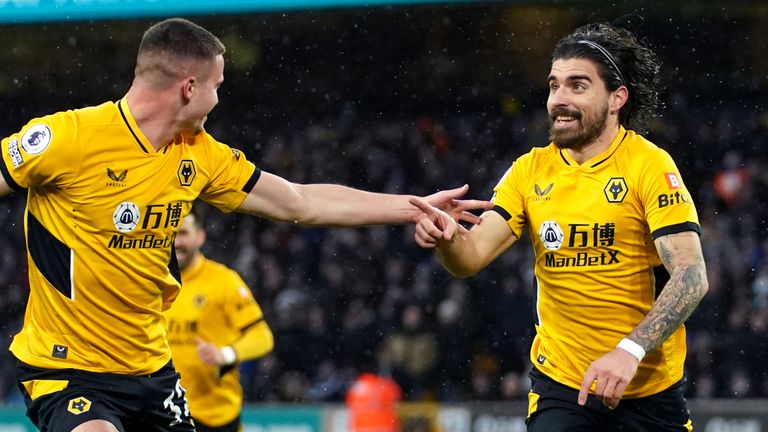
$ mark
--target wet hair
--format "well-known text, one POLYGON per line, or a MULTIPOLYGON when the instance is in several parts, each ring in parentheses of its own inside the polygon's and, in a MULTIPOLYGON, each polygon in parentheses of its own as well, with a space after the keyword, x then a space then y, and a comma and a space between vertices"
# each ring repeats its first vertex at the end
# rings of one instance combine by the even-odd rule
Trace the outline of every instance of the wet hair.
POLYGON ((588 59, 595 63, 608 91, 613 91, 624 85, 628 90, 628 100, 619 112, 619 122, 625 127, 645 134, 648 130, 648 121, 655 115, 659 102, 658 90, 660 78, 660 61, 654 52, 639 42, 633 33, 623 28, 604 23, 584 25, 559 41, 554 49, 552 60, 578 58, 588 59))
POLYGON ((220 40, 206 29, 185 19, 179 18, 171 18, 152 25, 144 34, 139 47, 137 58, 136 75, 140 75, 152 72, 160 72, 164 77, 171 78, 176 77, 196 62, 213 61, 216 56, 226 53, 226 48, 220 40))

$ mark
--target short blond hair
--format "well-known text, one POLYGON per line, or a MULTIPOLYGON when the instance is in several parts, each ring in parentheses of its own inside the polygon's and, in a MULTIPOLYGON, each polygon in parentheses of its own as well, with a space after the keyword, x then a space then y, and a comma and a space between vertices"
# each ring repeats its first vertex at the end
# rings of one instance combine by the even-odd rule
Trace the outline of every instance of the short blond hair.
POLYGON ((135 72, 136 76, 141 76, 156 84, 161 86, 187 73, 201 62, 212 62, 217 56, 222 55, 226 52, 226 47, 216 36, 202 27, 183 18, 171 18, 152 25, 144 34, 139 47, 135 72))

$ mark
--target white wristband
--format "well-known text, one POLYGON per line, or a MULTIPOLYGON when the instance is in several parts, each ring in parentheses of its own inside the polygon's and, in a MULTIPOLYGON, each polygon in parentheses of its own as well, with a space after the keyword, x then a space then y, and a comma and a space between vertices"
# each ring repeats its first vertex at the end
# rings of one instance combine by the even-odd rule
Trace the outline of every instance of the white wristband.
POLYGON ((626 351, 635 357, 638 361, 642 361, 646 354, 646 352, 640 345, 628 338, 624 338, 618 343, 617 347, 622 349, 626 351))
POLYGON ((236 362, 237 358, 236 354, 234 350, 231 346, 225 346, 220 349, 220 353, 221 353, 224 360, 224 365, 230 365, 236 362))

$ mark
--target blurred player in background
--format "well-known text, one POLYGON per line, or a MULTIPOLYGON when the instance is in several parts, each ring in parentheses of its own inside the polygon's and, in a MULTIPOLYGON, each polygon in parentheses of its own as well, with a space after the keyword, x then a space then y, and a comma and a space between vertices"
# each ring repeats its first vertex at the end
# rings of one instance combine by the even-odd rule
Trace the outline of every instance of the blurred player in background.
POLYGON ((272 351, 274 346, 273 334, 249 288, 237 273, 222 264, 207 259, 200 250, 206 240, 206 233, 200 213, 194 211, 185 217, 175 239, 175 250, 184 286, 170 309, 165 312, 168 323, 168 336, 173 356, 173 362, 181 376, 181 384, 187 392, 190 411, 198 432, 236 432, 240 430, 240 415, 243 399, 243 393, 239 382, 238 363, 262 357, 272 351))
POLYGON ((442 263, 454 275, 464 277, 480 271, 521 237, 526 226, 535 250, 536 336, 531 349, 532 389, 529 395, 528 430, 534 432, 585 431, 691 431, 692 427, 684 396, 685 322, 707 291, 706 272, 699 239, 700 229, 695 207, 675 163, 666 152, 640 136, 656 107, 659 63, 655 54, 626 30, 605 24, 591 24, 578 29, 558 42, 552 58, 547 105, 550 118, 550 146, 534 149, 516 160, 494 189, 494 209, 482 215, 483 222, 469 230, 460 230, 450 216, 416 198, 412 201, 426 212, 416 228, 416 242, 423 247, 435 248, 442 263))
MULTIPOLYGON (((421 212, 409 203, 409 196, 371 193, 333 184, 296 184, 259 169, 237 150, 215 140, 204 130, 204 122, 218 101, 218 90, 224 79, 224 45, 212 33, 184 19, 168 19, 152 26, 145 32, 138 50, 134 81, 122 100, 36 118, 1 142, 0 197, 18 189, 28 189, 25 226, 28 250, 30 293, 22 330, 15 336, 10 349, 18 361, 17 375, 31 421, 40 429, 53 432, 194 431, 184 391, 172 361, 162 314, 178 295, 182 283, 173 243, 182 221, 198 197, 224 211, 235 211, 308 226, 353 226, 412 223, 421 212)), ((489 207, 485 201, 457 201, 467 186, 426 196, 428 202, 472 223, 479 220, 464 210, 489 207)))

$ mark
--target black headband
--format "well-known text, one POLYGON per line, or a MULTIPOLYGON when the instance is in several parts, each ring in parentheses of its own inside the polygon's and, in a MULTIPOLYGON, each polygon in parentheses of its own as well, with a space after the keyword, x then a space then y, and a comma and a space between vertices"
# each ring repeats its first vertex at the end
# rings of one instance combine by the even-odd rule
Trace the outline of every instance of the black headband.
POLYGON ((622 85, 626 84, 625 80, 621 71, 619 68, 615 59, 610 53, 607 49, 600 45, 595 42, 587 40, 578 40, 577 43, 585 44, 601 52, 609 61, 616 71, 620 79, 622 85))

